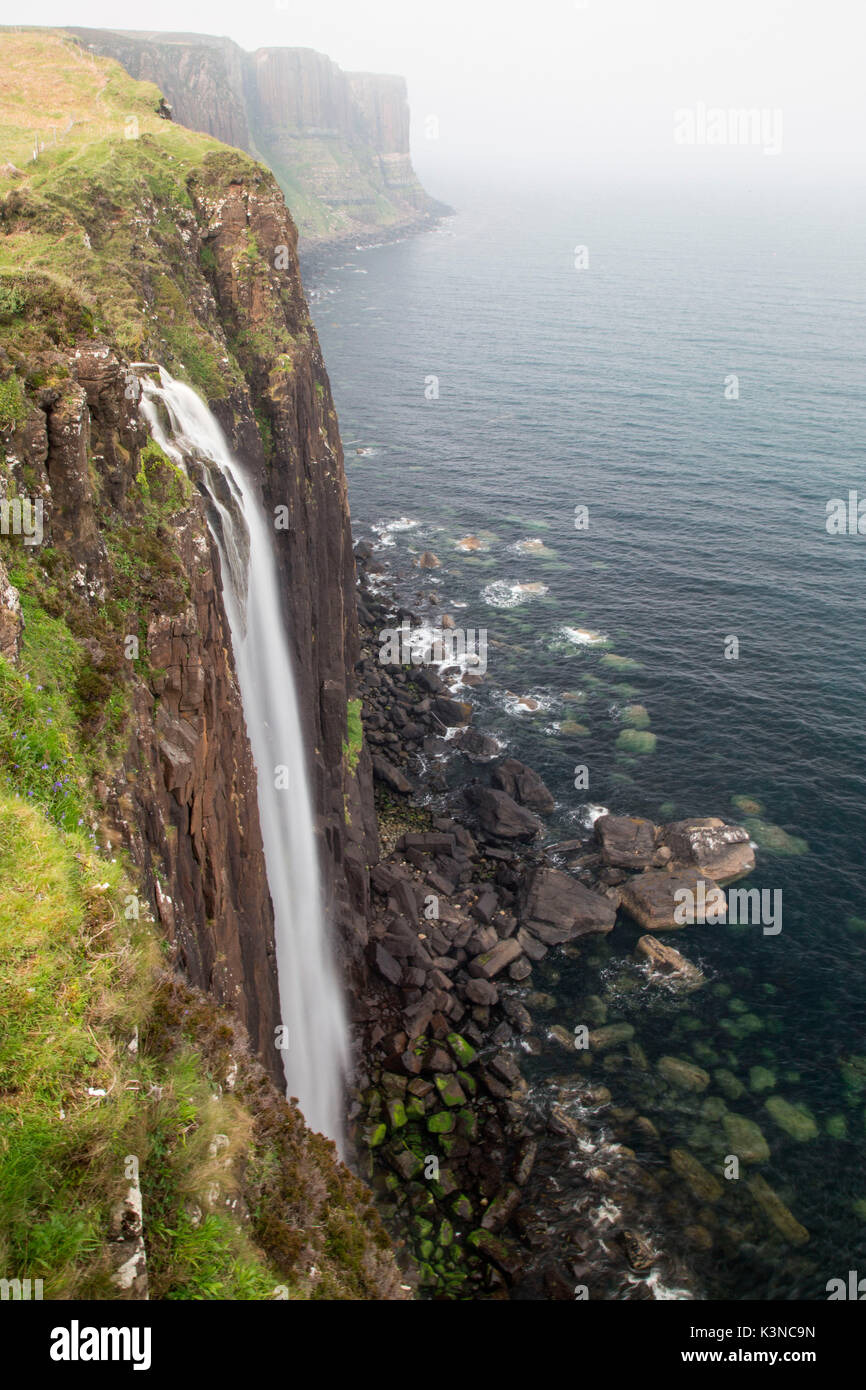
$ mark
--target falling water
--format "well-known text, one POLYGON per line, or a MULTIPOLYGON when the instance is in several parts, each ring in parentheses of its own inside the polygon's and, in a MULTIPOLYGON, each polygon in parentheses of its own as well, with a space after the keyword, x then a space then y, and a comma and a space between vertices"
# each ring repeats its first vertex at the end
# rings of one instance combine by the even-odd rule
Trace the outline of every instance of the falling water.
POLYGON ((341 991, 330 949, 322 901, 310 793, 292 668, 280 599, 272 537, 259 500, 239 463, 232 455, 217 421, 195 392, 160 368, 160 385, 143 378, 141 409, 157 442, 180 467, 196 462, 195 476, 209 498, 209 525, 221 555, 224 601, 229 623, 247 730, 257 770, 258 800, 267 874, 274 911, 281 1017, 288 1034, 284 1056, 288 1093, 297 1097, 308 1125, 341 1143, 342 1090, 347 1054, 345 1018, 341 991), (171 429, 165 428, 158 402, 165 407, 171 429))

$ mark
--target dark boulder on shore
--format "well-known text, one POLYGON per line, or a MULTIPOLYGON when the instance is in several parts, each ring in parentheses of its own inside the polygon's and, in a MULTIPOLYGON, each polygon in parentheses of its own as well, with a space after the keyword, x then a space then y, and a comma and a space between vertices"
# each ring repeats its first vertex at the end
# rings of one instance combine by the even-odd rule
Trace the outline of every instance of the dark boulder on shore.
MULTIPOLYGON (((662 862, 657 856, 658 830, 653 822, 639 817, 603 815, 595 823, 595 834, 601 848, 602 858, 607 865, 620 868, 640 870, 662 862)), ((670 859, 670 849, 665 856, 670 859)))
POLYGON ((477 783, 472 783, 465 789, 464 796, 475 813, 481 832, 495 839, 526 841, 536 838, 543 831, 543 824, 532 812, 521 806, 504 791, 482 786, 477 783))
POLYGON ((612 931, 616 917, 616 906, 610 899, 592 891, 563 871, 548 867, 538 867, 528 876, 522 898, 520 918, 522 927, 547 946, 558 944, 588 933, 612 931))
POLYGON ((496 757, 500 750, 500 745, 496 739, 473 728, 469 728, 457 736, 454 742, 456 747, 473 761, 488 761, 496 757))
POLYGON ((372 758, 373 773, 376 780, 383 783, 392 790, 403 795, 408 795, 412 790, 411 785, 404 775, 384 758, 375 754, 372 758))
POLYGON ((493 785, 503 791, 520 804, 540 814, 549 814, 555 809, 555 799, 539 775, 535 771, 516 759, 511 758, 506 760, 493 769, 492 776, 493 785))

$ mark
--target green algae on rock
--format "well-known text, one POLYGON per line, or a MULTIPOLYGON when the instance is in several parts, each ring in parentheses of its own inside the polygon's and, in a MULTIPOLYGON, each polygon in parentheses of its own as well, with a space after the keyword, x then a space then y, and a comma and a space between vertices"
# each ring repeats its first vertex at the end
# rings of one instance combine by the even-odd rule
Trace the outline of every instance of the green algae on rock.
POLYGON ((791 1104, 782 1097, 776 1095, 768 1098, 765 1103, 765 1108, 777 1124, 797 1142, 806 1142, 817 1137, 819 1132, 816 1122, 805 1106, 798 1104, 791 1104))

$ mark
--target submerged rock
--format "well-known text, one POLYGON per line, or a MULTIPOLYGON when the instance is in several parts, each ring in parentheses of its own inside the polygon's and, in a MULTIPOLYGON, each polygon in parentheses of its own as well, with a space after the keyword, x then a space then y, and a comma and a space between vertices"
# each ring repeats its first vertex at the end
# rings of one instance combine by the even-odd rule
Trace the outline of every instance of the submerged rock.
POLYGON ((751 837, 762 850, 786 856, 802 855, 809 852, 808 842, 802 837, 793 836, 781 828, 757 817, 746 817, 745 827, 751 837))
POLYGON ((710 1083, 710 1076, 706 1071, 692 1063, 683 1059, 671 1056, 663 1056, 657 1063, 657 1069, 661 1076, 672 1085, 679 1089, 695 1092, 706 1090, 710 1083))
POLYGON ((814 1119, 803 1107, 791 1104, 779 1096, 770 1096, 765 1103, 765 1108, 778 1125, 796 1141, 805 1142, 816 1138, 818 1134, 818 1127, 814 1119))
POLYGON ((623 1022, 607 1025, 592 1031, 589 1035, 589 1043, 591 1051, 602 1051, 628 1041, 634 1037, 634 1028, 631 1024, 623 1022))
POLYGON ((722 1118, 722 1122, 726 1138, 732 1153, 746 1163, 757 1163, 767 1161, 770 1156, 769 1146, 759 1126, 753 1121, 741 1115, 728 1111, 722 1118))
POLYGON ((684 1179, 695 1197, 700 1201, 715 1202, 721 1198, 723 1190, 721 1183, 702 1165, 696 1157, 684 1148, 675 1148, 670 1151, 671 1168, 684 1179))
POLYGON ((617 748, 630 754, 645 755, 653 753, 656 747, 657 737, 654 733, 646 730, 628 728, 621 731, 616 741, 617 748))
POLYGON ((809 1233, 796 1219, 787 1207, 760 1174, 755 1173, 748 1178, 747 1186, 754 1199, 787 1241, 792 1244, 799 1245, 806 1243, 809 1239, 809 1233))

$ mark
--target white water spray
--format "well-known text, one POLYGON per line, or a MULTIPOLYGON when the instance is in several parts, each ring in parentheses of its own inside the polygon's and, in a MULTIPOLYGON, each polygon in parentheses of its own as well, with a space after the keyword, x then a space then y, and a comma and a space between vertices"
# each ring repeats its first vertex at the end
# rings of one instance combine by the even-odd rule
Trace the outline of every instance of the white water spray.
POLYGON ((268 880, 273 905, 281 1016, 288 1034, 284 1059, 289 1094, 297 1097, 308 1125, 341 1143, 343 1084, 348 1052, 343 999, 329 944, 323 909, 311 802, 292 665, 282 613, 272 535, 255 492, 229 447, 216 419, 195 392, 160 368, 160 385, 143 378, 141 408, 155 440, 185 472, 191 459, 202 465, 198 473, 209 500, 209 525, 221 555, 224 604, 228 617, 247 730, 257 770, 258 800, 268 880), (165 429, 157 403, 163 403, 170 422, 170 433, 165 429))

